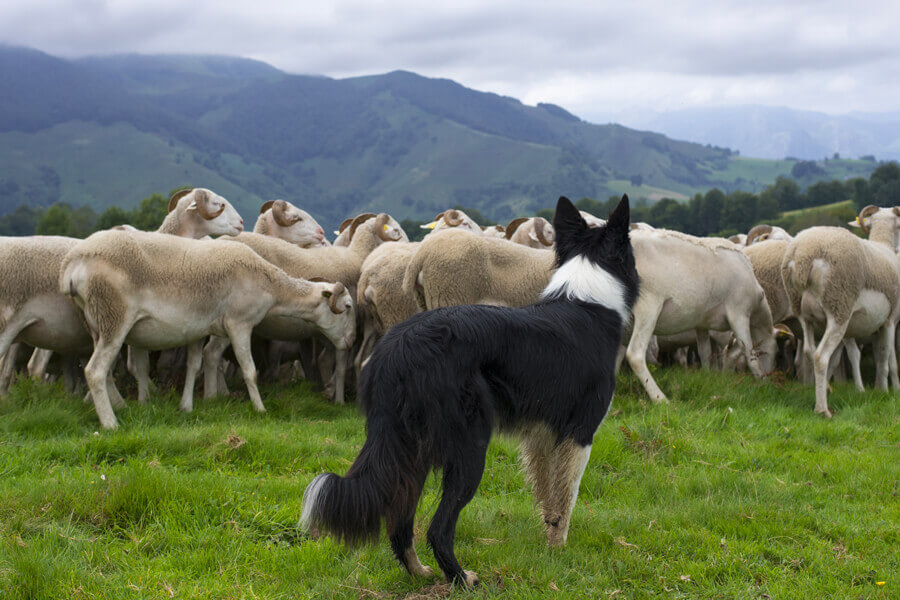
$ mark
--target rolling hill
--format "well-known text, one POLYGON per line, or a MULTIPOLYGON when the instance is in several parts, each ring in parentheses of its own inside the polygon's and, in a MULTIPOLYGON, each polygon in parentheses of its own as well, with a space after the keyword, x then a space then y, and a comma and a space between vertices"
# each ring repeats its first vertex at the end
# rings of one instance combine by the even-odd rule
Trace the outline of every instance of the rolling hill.
MULTIPOLYGON (((526 106, 516 99, 468 89, 450 80, 432 79, 404 71, 346 79, 287 74, 261 62, 231 57, 179 55, 153 56, 127 55, 65 60, 30 49, 0 46, 0 213, 6 213, 23 203, 45 206, 57 201, 103 209, 112 205, 131 207, 150 194, 186 184, 215 188, 249 216, 263 200, 282 197, 307 208, 328 227, 350 214, 370 209, 387 210, 398 218, 427 217, 455 203, 478 208, 494 219, 506 219, 547 206, 560 194, 601 198, 624 192, 654 200, 665 196, 679 198, 711 188, 759 190, 793 168, 792 161, 747 160, 727 149, 674 140, 660 134, 586 122, 555 105, 526 106)), ((810 180, 867 174, 877 165, 864 161, 830 161, 810 180)))

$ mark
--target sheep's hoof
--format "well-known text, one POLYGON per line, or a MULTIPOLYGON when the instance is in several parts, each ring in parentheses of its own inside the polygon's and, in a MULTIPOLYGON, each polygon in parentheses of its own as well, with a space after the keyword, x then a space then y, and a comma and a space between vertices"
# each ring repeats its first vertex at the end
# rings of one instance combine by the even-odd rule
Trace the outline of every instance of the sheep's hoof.
POLYGON ((333 402, 335 398, 335 387, 331 384, 327 384, 323 389, 322 393, 325 398, 329 401, 333 402))
POLYGON ((426 578, 430 577, 434 575, 434 571, 432 567, 421 565, 412 571, 412 574, 416 577, 422 578, 426 578))
POLYGON ((824 417, 828 419, 829 419, 833 418, 833 414, 829 409, 825 408, 826 409, 815 409, 815 413, 820 414, 824 417))

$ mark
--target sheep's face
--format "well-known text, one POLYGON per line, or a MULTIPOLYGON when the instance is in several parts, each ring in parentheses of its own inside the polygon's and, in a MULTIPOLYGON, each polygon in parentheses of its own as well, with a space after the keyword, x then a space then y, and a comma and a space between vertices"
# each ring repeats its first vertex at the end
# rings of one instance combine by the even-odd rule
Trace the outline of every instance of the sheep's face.
POLYGON ((274 203, 271 208, 259 217, 270 219, 270 234, 291 243, 304 247, 315 247, 324 245, 325 241, 324 230, 312 216, 290 203, 278 200, 274 203))
POLYGON ((313 322, 317 328, 337 347, 344 349, 352 347, 355 338, 356 316, 354 303, 347 289, 341 284, 334 284, 326 282, 315 282, 316 289, 310 299, 316 303, 313 322))
POLYGON ((190 195, 191 200, 186 210, 199 216, 200 226, 203 235, 237 235, 243 231, 243 220, 233 206, 224 198, 207 189, 195 188, 190 195))

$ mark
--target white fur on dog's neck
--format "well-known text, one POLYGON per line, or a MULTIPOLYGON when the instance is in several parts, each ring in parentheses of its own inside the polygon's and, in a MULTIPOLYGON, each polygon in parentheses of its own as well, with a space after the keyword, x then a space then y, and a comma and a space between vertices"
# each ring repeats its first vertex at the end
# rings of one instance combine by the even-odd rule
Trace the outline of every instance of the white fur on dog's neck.
POLYGON ((620 315, 623 323, 627 322, 630 312, 626 304, 624 284, 600 266, 590 261, 582 255, 577 255, 569 260, 557 269, 542 294, 542 299, 558 295, 564 295, 569 298, 589 303, 598 304, 616 312, 620 315))

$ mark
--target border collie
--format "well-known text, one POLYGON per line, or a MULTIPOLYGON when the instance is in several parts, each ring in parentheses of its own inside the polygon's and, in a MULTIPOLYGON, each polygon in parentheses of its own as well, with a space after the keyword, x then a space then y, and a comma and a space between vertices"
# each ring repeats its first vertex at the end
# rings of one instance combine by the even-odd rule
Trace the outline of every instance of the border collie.
POLYGON ((538 303, 521 308, 469 305, 441 308, 421 313, 392 328, 377 345, 359 380, 359 400, 367 419, 368 436, 360 453, 344 478, 330 472, 317 476, 306 489, 300 524, 315 534, 328 533, 349 544, 377 541, 383 519, 396 557, 412 575, 427 576, 433 571, 420 563, 412 543, 415 510, 430 470, 442 470, 442 496, 426 537, 447 580, 473 587, 478 581, 476 574, 462 569, 453 551, 455 528, 461 510, 472 499, 482 477, 488 444, 494 427, 519 433, 525 470, 541 509, 550 546, 564 545, 581 478, 589 458, 592 439, 609 408, 615 388, 615 360, 623 328, 638 294, 638 277, 629 236, 630 205, 625 195, 602 228, 590 228, 568 198, 560 198, 555 213, 557 269, 538 303))

